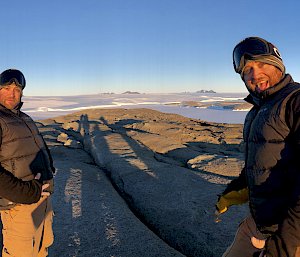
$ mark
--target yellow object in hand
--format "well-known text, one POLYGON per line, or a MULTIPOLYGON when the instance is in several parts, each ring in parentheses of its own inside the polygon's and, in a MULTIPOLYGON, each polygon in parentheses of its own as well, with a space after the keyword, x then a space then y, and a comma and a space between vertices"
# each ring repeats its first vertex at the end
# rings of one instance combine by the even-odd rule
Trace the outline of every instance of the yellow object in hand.
POLYGON ((246 203, 248 200, 248 188, 245 188, 238 191, 232 191, 226 194, 220 196, 216 205, 216 208, 219 213, 220 214, 221 214, 227 211, 229 206, 236 205, 246 203))

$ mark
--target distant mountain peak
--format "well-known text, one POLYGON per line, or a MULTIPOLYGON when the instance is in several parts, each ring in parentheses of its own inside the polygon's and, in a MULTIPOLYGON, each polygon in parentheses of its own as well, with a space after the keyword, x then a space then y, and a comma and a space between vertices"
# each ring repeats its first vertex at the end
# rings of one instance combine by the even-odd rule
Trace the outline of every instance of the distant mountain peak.
POLYGON ((139 92, 131 91, 125 91, 125 92, 121 94, 141 94, 139 92))
POLYGON ((196 93, 217 93, 213 90, 198 90, 200 91, 196 91, 196 93))

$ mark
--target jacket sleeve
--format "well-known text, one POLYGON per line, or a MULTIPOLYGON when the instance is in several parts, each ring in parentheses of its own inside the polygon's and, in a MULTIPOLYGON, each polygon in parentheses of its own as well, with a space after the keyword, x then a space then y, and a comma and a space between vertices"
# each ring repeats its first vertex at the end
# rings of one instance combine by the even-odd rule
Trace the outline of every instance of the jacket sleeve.
POLYGON ((16 177, 11 173, 0 166, 0 196, 9 200, 15 203, 29 204, 33 203, 38 202, 41 196, 42 184, 38 180, 24 181, 16 177))
POLYGON ((299 158, 300 148, 300 94, 297 94, 291 101, 289 105, 286 110, 287 123, 289 124, 291 131, 291 139, 293 143, 294 158, 293 165, 293 186, 291 198, 292 199, 291 204, 288 210, 285 218, 281 224, 279 224, 279 228, 277 232, 269 238, 266 243, 266 256, 279 257, 279 256, 290 257, 294 257, 297 250, 300 252, 300 162, 299 158))
POLYGON ((232 191, 239 191, 243 189, 247 188, 247 183, 246 178, 245 169, 243 168, 239 176, 231 181, 227 186, 222 195, 224 195, 232 191))

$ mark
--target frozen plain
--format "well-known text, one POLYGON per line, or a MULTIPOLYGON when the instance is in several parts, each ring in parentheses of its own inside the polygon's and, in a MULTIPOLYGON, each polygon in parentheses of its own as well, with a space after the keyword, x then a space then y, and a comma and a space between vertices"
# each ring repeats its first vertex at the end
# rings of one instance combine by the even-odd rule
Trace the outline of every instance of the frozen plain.
POLYGON ((244 101, 243 98, 247 95, 242 93, 171 93, 167 94, 101 94, 89 95, 67 96, 23 96, 24 103, 22 110, 36 120, 50 118, 92 108, 103 108, 107 109, 114 108, 123 108, 127 109, 138 108, 147 108, 167 113, 175 113, 190 118, 199 119, 213 122, 242 124, 245 116, 249 108, 242 106, 244 101), (239 103, 242 107, 239 108, 239 103))

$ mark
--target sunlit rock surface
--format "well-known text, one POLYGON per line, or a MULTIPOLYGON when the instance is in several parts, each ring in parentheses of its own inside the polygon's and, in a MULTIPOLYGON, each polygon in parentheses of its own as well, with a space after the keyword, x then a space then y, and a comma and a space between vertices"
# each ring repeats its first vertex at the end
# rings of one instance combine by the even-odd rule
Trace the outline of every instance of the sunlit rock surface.
POLYGON ((232 207, 221 219, 219 223, 215 223, 214 206, 218 196, 232 178, 238 175, 243 165, 242 125, 213 123, 160 112, 147 109, 92 109, 51 119, 39 121, 38 126, 50 148, 58 171, 55 178, 56 191, 53 197, 56 214, 54 226, 56 241, 51 250, 54 256, 63 250, 66 256, 204 256, 221 256, 232 240, 238 224, 248 212, 247 206, 232 207))

